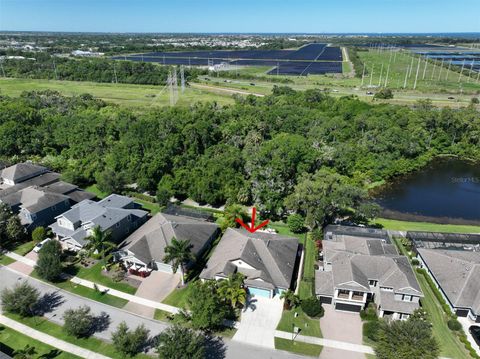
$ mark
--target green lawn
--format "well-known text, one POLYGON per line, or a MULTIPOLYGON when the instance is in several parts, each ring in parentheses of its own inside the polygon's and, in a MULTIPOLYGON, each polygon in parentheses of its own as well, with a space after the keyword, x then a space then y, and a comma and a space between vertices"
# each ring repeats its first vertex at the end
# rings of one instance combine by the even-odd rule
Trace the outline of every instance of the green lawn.
POLYGON ((134 287, 126 283, 120 282, 116 282, 109 278, 101 274, 102 268, 102 264, 103 263, 99 262, 93 266, 89 268, 85 268, 80 266, 75 267, 79 270, 74 274, 79 277, 108 287, 114 289, 130 294, 134 295, 137 289, 134 287))
MULTIPOLYGON (((76 284, 68 280, 54 283, 47 282, 58 287, 64 290, 83 297, 103 303, 109 305, 119 308, 123 308, 128 302, 127 300, 113 296, 109 294, 100 292, 90 288, 76 284)), ((45 281, 39 277, 35 270, 29 275, 40 280, 45 281)))
POLYGON ((294 341, 286 339, 280 338, 275 337, 275 349, 282 350, 292 352, 297 354, 315 357, 319 356, 322 350, 322 346, 294 341))
MULTIPOLYGON (((65 332, 61 326, 51 322, 44 318, 35 317, 27 318, 21 318, 20 316, 12 314, 4 314, 12 319, 22 323, 35 329, 50 335, 56 338, 73 344, 78 346, 115 359, 125 359, 124 355, 117 352, 112 344, 103 341, 94 337, 86 338, 76 338, 69 335, 65 332)), ((140 354, 134 358, 151 358, 148 355, 140 354)), ((156 335, 158 333, 149 333, 152 335, 156 335)))
POLYGON ((160 309, 156 309, 154 314, 154 318, 155 320, 167 322, 168 321, 170 316, 172 316, 172 313, 164 311, 160 309))
MULTIPOLYGON (((129 106, 142 107, 168 106, 170 103, 169 92, 164 90, 164 86, 100 83, 81 81, 64 81, 33 79, 0 78, 0 86, 3 95, 18 96, 24 91, 28 91, 55 90, 67 96, 78 95, 88 93, 96 97, 112 103, 129 106)), ((188 106, 196 102, 209 101, 215 101, 220 105, 232 104, 234 101, 230 94, 220 94, 201 89, 187 87, 184 94, 179 94, 179 100, 176 106, 188 106)))
POLYGON ((480 226, 461 225, 445 224, 439 224, 423 222, 414 222, 394 220, 390 219, 378 218, 371 224, 378 224, 382 225, 384 229, 404 231, 430 231, 441 232, 464 233, 480 233, 480 226))
POLYGON ((176 289, 169 294, 162 302, 162 303, 181 308, 183 308, 187 306, 187 300, 190 290, 191 286, 187 286, 183 288, 176 289))
POLYGON ((0 265, 2 265, 6 266, 10 264, 15 262, 16 261, 9 257, 8 257, 5 255, 0 255, 0 265))
POLYGON ((418 281, 425 297, 421 301, 422 306, 428 313, 433 326, 433 333, 439 344, 441 349, 441 356, 456 359, 468 358, 469 356, 463 345, 452 331, 447 327, 447 318, 440 304, 436 298, 426 279, 423 275, 416 273, 418 281))
POLYGON ((93 193, 98 197, 96 198, 102 199, 108 196, 108 193, 101 191, 96 184, 94 184, 85 188, 85 192, 86 191, 93 193))
POLYGON ((35 243, 34 241, 30 241, 17 246, 13 251, 13 252, 19 255, 23 256, 32 251, 35 245, 35 243))
POLYGON ((278 330, 291 333, 293 329, 293 325, 301 329, 301 335, 317 337, 322 337, 320 326, 320 320, 318 319, 308 317, 302 310, 299 306, 297 308, 290 310, 284 310, 280 321, 277 327, 277 331, 278 330), (299 313, 297 317, 294 316, 295 313, 299 313))
POLYGON ((9 356, 13 356, 13 351, 23 349, 27 345, 35 347, 36 357, 63 359, 74 359, 81 358, 72 354, 61 351, 53 347, 29 337, 8 327, 0 326, 0 350, 9 356))
POLYGON ((137 198, 134 197, 135 202, 136 202, 142 205, 143 209, 148 211, 153 215, 159 212, 160 212, 161 208, 157 203, 155 203, 147 201, 137 198))

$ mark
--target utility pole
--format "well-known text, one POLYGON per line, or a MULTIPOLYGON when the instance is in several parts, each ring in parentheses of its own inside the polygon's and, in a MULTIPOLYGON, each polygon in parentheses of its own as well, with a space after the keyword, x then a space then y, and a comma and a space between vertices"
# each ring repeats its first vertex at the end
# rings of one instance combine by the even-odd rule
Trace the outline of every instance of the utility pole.
POLYGON ((174 106, 175 104, 174 100, 173 85, 172 72, 170 71, 168 75, 167 82, 168 88, 169 86, 170 102, 170 106, 174 106))
POLYGON ((372 71, 370 75, 369 87, 373 86, 372 85, 373 76, 374 72, 374 65, 376 64, 373 64, 372 67, 372 71))
POLYGON ((417 81, 419 73, 421 59, 419 56, 419 58, 416 71, 415 79, 413 89, 415 90, 417 85, 417 81))
POLYGON ((450 59, 446 75, 445 80, 446 82, 448 79, 449 74, 452 61, 451 59, 450 59))
POLYGON ((390 63, 387 68, 386 76, 385 81, 384 87, 387 87, 388 83, 388 79, 390 67, 390 63))
POLYGON ((361 83, 361 87, 363 87, 364 83, 365 71, 365 66, 366 66, 364 62, 363 66, 362 79, 361 83))
POLYGON ((412 73, 414 59, 413 55, 412 57, 411 64, 410 64, 408 77, 410 78, 412 73))
POLYGON ((444 58, 442 58, 442 62, 441 62, 439 74, 438 79, 438 81, 440 81, 443 68, 444 62, 444 58))
POLYGON ((174 67, 173 74, 173 83, 174 99, 174 103, 176 104, 178 100, 178 90, 177 75, 177 71, 176 67, 174 67))
POLYGON ((433 68, 432 72, 430 81, 431 80, 433 80, 436 67, 436 60, 434 60, 433 68))
POLYGON ((465 64, 465 60, 464 58, 463 62, 459 76, 458 81, 459 82, 460 82, 461 76, 462 76, 465 64))
POLYGON ((474 61, 472 60, 469 73, 468 75, 468 79, 467 81, 469 84, 471 77, 471 75, 473 71, 473 67, 474 61))
POLYGON ((56 81, 57 79, 58 81, 57 71, 56 67, 55 58, 53 58, 53 67, 56 81))
POLYGON ((405 76, 403 88, 405 89, 407 84, 407 82, 409 71, 410 70, 408 66, 405 74, 405 76))
POLYGON ((114 60, 113 65, 114 75, 115 83, 118 84, 117 72, 116 71, 115 62, 114 60))
POLYGON ((383 71, 384 64, 382 63, 381 69, 380 76, 378 84, 379 88, 381 86, 383 71))
POLYGON ((427 68, 428 64, 428 60, 426 58, 425 60, 425 66, 423 71, 422 80, 426 79, 425 78, 427 68))

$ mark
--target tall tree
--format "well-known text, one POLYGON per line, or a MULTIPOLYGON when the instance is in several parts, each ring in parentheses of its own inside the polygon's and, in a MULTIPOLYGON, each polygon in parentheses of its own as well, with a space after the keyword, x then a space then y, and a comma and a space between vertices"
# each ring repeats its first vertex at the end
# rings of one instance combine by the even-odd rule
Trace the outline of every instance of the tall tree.
POLYGON ((188 262, 195 260, 195 257, 191 251, 192 247, 193 247, 188 240, 177 240, 176 238, 172 238, 171 243, 165 247, 165 255, 163 259, 165 263, 171 263, 172 267, 174 273, 176 273, 179 267, 181 270, 181 274, 182 286, 184 283, 185 267, 188 262))
POLYGON ((87 242, 87 248, 91 254, 98 252, 104 260, 106 252, 107 252, 115 248, 115 244, 111 242, 111 231, 103 231, 100 226, 96 225, 93 229, 91 234, 86 238, 87 242))
POLYGON ((173 325, 159 335, 156 347, 159 359, 204 359, 206 356, 206 337, 201 333, 196 332, 191 329, 179 326, 180 325, 173 325))
POLYGON ((247 297, 246 289, 243 286, 243 275, 238 273, 229 275, 228 279, 222 280, 218 283, 218 293, 221 297, 225 298, 226 301, 230 303, 233 308, 236 308, 238 304, 245 305, 247 297))
POLYGON ((43 245, 39 252, 37 262, 35 268, 36 271, 40 277, 48 281, 53 281, 57 280, 60 276, 62 272, 63 268, 61 260, 62 250, 60 243, 56 240, 50 240, 43 245))
POLYGON ((8 288, 4 289, 1 293, 1 297, 2 307, 6 312, 18 314, 23 317, 30 316, 34 316, 34 308, 37 303, 39 299, 39 291, 28 283, 26 280, 22 282, 17 284, 12 288, 8 288))

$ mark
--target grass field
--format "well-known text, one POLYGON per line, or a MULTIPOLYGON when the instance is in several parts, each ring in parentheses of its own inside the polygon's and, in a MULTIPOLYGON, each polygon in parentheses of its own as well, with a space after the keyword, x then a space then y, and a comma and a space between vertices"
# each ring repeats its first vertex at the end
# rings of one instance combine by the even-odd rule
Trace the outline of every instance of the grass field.
POLYGON ((284 310, 282 317, 277 327, 277 330, 283 331, 291 333, 293 329, 293 325, 301 329, 301 335, 316 337, 322 338, 319 319, 311 318, 304 313, 300 307, 294 309, 290 310, 284 310), (295 313, 299 314, 295 317, 295 313))
MULTIPOLYGON (((113 345, 94 337, 86 338, 76 338, 69 335, 64 331, 62 326, 56 324, 49 321, 44 318, 35 317, 27 318, 21 318, 20 316, 12 314, 5 314, 6 316, 23 324, 50 335, 56 338, 73 344, 78 346, 104 355, 114 359, 124 359, 125 356, 116 351, 113 345)), ((151 357, 144 354, 138 354, 135 358, 145 359, 151 357)), ((152 335, 156 335, 156 333, 151 333, 152 335)))
MULTIPOLYGON (((70 96, 88 93, 103 100, 117 104, 138 107, 146 107, 165 106, 170 104, 169 96, 169 92, 165 90, 161 91, 163 87, 150 85, 115 84, 73 81, 63 81, 31 79, 0 78, 0 95, 19 96, 23 91, 42 90, 55 90, 65 95, 70 96)), ((230 94, 224 95, 187 87, 184 94, 179 94, 178 106, 183 106, 202 101, 215 101, 220 105, 224 105, 234 103, 230 94)))
POLYGON ((279 350, 283 350, 306 356, 317 357, 319 356, 321 352, 323 347, 318 345, 311 344, 293 341, 287 339, 279 338, 275 337, 275 348, 279 350))
POLYGON ((378 218, 371 224, 378 224, 382 225, 384 229, 392 230, 405 231, 430 231, 441 232, 464 233, 480 233, 480 226, 461 225, 445 224, 439 224, 423 222, 415 222, 394 220, 390 219, 378 218))
POLYGON ((36 353, 35 358, 75 359, 80 358, 72 354, 61 351, 53 347, 29 337, 8 327, 0 326, 0 350, 6 354, 13 357, 13 351, 24 349, 28 345, 35 348, 36 353))
POLYGON ((176 289, 169 294, 162 302, 162 303, 181 308, 183 308, 187 306, 187 300, 189 293, 190 289, 189 285, 185 287, 180 289, 176 289))
POLYGON ((120 282, 116 282, 109 278, 101 274, 102 268, 102 264, 103 263, 99 262, 90 268, 78 267, 78 270, 75 275, 78 277, 88 280, 98 284, 130 294, 134 295, 137 289, 134 287, 126 283, 120 282))

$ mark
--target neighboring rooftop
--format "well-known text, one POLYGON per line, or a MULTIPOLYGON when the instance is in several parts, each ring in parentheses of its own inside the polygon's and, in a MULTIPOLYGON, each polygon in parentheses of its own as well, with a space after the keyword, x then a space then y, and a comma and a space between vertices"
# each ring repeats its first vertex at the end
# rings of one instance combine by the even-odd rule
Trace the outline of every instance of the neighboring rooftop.
POLYGON ((19 183, 28 179, 39 175, 48 171, 47 168, 27 162, 19 163, 12 166, 6 168, 2 170, 1 175, 2 179, 6 182, 11 182, 8 184, 14 184, 19 183))
POLYGON ((119 250, 126 250, 132 252, 138 259, 147 264, 153 260, 158 262, 162 262, 165 255, 165 247, 169 245, 174 237, 179 240, 188 240, 192 246, 192 253, 197 256, 213 236, 218 230, 218 226, 214 223, 194 218, 183 216, 178 216, 162 213, 158 213, 143 225, 120 244, 119 250))
POLYGON ((2 202, 7 204, 13 208, 15 207, 19 207, 23 208, 31 213, 36 213, 70 199, 67 196, 60 194, 48 191, 41 187, 31 186, 1 198, 2 202))
POLYGON ((260 232, 250 233, 243 229, 236 229, 228 228, 214 251, 200 277, 206 279, 214 279, 218 276, 222 277, 226 277, 230 274, 237 272, 244 274, 246 278, 245 283, 257 287, 272 289, 275 287, 286 289, 290 288, 295 264, 297 257, 298 244, 298 239, 290 237, 275 234, 260 232), (232 262, 243 261, 243 265, 236 265, 232 262))
POLYGON ((424 231, 408 231, 406 237, 410 239, 416 248, 431 248, 454 249, 475 250, 480 252, 480 234, 456 233, 426 232, 424 231))
POLYGON ((459 308, 470 308, 476 315, 480 315, 480 253, 472 251, 435 249, 417 248, 418 252, 432 274, 438 283, 452 305, 459 308))

